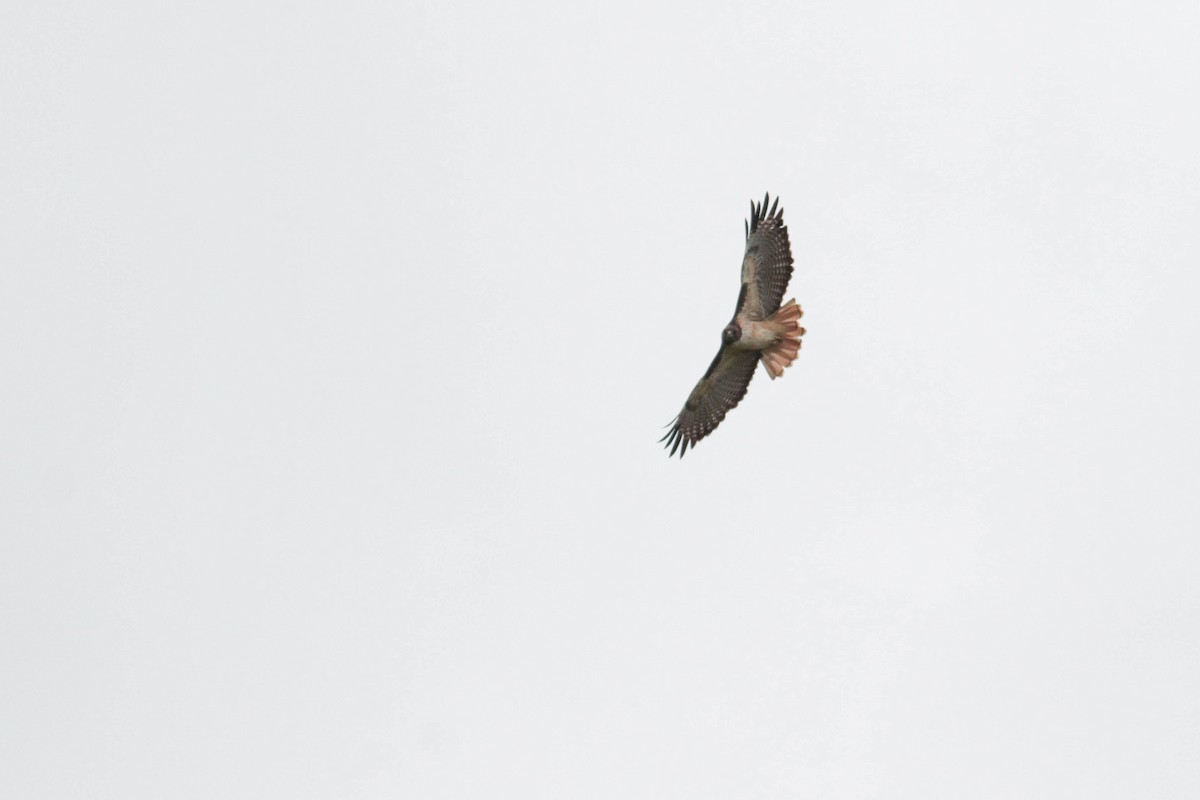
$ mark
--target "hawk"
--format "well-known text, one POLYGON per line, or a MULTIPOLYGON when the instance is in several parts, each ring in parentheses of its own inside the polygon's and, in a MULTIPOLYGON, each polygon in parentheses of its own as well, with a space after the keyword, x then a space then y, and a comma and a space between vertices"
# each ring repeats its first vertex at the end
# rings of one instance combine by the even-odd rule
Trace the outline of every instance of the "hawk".
POLYGON ((708 369, 693 390, 669 431, 660 441, 665 441, 672 457, 678 449, 681 459, 689 448, 714 431, 731 409, 735 408, 745 395, 757 365, 761 362, 772 380, 780 376, 797 356, 805 330, 799 324, 803 309, 792 299, 780 306, 793 270, 789 238, 777 197, 768 212, 769 193, 760 205, 751 201, 751 216, 745 227, 746 244, 741 273, 741 287, 733 320, 723 329, 721 347, 708 369))

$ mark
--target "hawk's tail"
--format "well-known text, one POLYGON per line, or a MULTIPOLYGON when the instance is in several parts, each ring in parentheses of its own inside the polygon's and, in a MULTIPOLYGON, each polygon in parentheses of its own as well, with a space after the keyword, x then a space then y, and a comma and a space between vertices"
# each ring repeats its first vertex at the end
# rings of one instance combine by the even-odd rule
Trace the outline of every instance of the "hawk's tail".
POLYGON ((806 330, 798 324, 803 313, 801 308, 794 299, 791 299, 766 320, 766 324, 778 334, 779 338, 777 342, 761 351, 761 360, 772 380, 782 375, 786 367, 790 366, 797 356, 802 344, 801 338, 806 330))

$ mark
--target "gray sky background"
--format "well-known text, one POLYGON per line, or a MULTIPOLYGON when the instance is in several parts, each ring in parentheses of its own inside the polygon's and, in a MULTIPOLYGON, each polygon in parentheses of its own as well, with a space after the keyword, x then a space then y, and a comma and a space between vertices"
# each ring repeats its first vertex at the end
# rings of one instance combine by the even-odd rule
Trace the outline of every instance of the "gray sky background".
POLYGON ((1200 442, 1196 353, 1200 340, 1200 6, 1181 3, 841 3, 605 4, 7 3, 0 12, 0 642, 0 795, 16 798, 1200 797, 1200 442), (758 374, 743 405, 680 463, 655 443, 712 357, 736 297, 744 215, 765 190, 782 195, 797 265, 791 291, 806 309, 806 348, 779 382, 758 374))

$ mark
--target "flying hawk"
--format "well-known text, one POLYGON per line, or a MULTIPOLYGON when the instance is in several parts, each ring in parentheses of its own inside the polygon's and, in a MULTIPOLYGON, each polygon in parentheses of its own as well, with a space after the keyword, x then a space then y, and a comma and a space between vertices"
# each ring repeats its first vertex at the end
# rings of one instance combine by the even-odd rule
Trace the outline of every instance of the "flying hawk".
POLYGON ((727 413, 741 401, 760 361, 773 381, 796 359, 805 331, 798 322, 803 313, 793 298, 781 307, 781 301, 793 271, 789 238, 777 197, 768 212, 769 193, 760 204, 751 203, 751 216, 746 225, 746 245, 741 274, 741 287, 733 320, 722 330, 722 346, 708 369, 693 390, 664 440, 672 457, 678 448, 681 458, 688 449, 716 429, 727 413))

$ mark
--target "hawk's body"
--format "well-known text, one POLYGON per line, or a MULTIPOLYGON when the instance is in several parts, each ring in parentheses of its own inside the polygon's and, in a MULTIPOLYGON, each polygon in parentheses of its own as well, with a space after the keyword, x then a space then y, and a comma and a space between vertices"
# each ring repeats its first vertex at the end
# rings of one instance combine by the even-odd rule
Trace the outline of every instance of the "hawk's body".
POLYGON ((681 458, 687 449, 716 429, 729 410, 737 406, 745 394, 757 364, 761 361, 772 379, 780 376, 797 356, 805 330, 797 324, 803 312, 793 299, 780 306, 791 276, 793 262, 787 230, 777 200, 768 212, 769 195, 760 205, 751 204, 751 217, 746 226, 746 247, 742 266, 740 294, 733 319, 723 332, 721 348, 706 372, 694 389, 664 440, 674 454, 679 448, 681 458))

